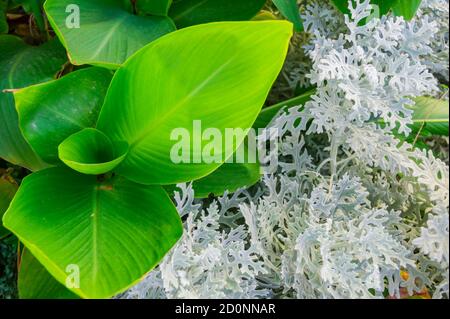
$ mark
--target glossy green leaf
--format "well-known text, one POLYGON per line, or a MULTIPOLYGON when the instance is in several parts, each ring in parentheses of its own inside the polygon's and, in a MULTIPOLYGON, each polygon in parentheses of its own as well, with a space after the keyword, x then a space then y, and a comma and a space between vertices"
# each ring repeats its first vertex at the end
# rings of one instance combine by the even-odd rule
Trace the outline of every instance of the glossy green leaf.
POLYGON ((123 161, 128 151, 128 145, 123 142, 113 142, 102 132, 92 128, 87 128, 68 137, 59 147, 59 157, 66 165, 75 170, 84 174, 95 175, 103 174, 111 171, 123 161))
POLYGON ((29 250, 25 249, 22 253, 18 277, 18 285, 19 297, 22 299, 78 299, 79 297, 57 281, 33 255, 29 250))
POLYGON ((212 194, 216 196, 221 196, 227 191, 232 194, 239 189, 245 187, 250 187, 257 183, 261 177, 259 163, 225 163, 215 171, 209 175, 193 182, 193 190, 194 188, 196 198, 205 198, 212 194))
POLYGON ((133 15, 125 1, 117 0, 47 0, 44 6, 50 22, 58 36, 68 51, 71 62, 76 65, 89 64, 113 68, 120 66, 128 57, 147 44, 165 34, 176 30, 173 23, 168 17, 146 16, 133 15))
POLYGON ((261 22, 226 22, 197 26, 175 32, 154 42, 131 58, 114 76, 99 118, 98 127, 113 140, 128 142, 130 149, 127 157, 117 169, 118 173, 134 181, 146 184, 174 184, 204 177, 212 172, 231 156, 244 139, 257 116, 283 64, 292 32, 292 24, 285 21, 265 21, 261 22), (232 145, 217 140, 212 142, 194 135, 194 121, 201 121, 202 130, 209 128, 217 129, 223 138, 227 128, 242 129, 245 133, 232 145), (174 164, 171 154, 177 142, 172 135, 181 130, 189 135, 187 161, 174 164), (223 160, 213 163, 206 163, 201 160, 203 147, 215 142, 216 154, 223 160), (193 139, 197 145, 190 147, 193 139))
POLYGON ((6 12, 8 3, 8 1, 4 0, 0 0, 0 34, 8 33, 9 28, 6 16, 6 12))
POLYGON ((448 136, 449 132, 449 105, 448 101, 427 97, 420 97, 415 99, 415 105, 410 108, 414 111, 413 118, 414 123, 411 127, 413 134, 417 134, 419 133, 424 136, 439 135, 448 136))
POLYGON ((9 231, 8 231, 2 226, 1 219, 4 213, 5 213, 9 206, 17 190, 17 185, 16 185, 7 179, 0 176, 0 239, 9 234, 9 231))
POLYGON ((169 12, 170 15, 178 27, 182 28, 194 25, 218 21, 239 21, 248 20, 255 16, 262 8, 266 1, 264 0, 184 0, 174 0, 169 12))
POLYGON ((39 30, 44 31, 45 29, 45 24, 44 17, 42 9, 42 5, 44 4, 45 0, 15 0, 14 2, 19 4, 23 7, 26 12, 33 15, 35 21, 37 26, 38 26, 39 30))
POLYGON ((282 15, 294 24, 296 32, 297 31, 302 31, 303 29, 303 25, 302 21, 300 17, 299 8, 297 2, 297 0, 272 0, 273 2, 280 11, 282 15))
POLYGON ((303 105, 310 100, 313 95, 315 94, 316 90, 311 90, 297 97, 284 101, 272 106, 263 109, 258 116, 253 126, 255 128, 264 128, 268 126, 276 115, 280 112, 281 109, 296 106, 303 105))
POLYGON ((62 284, 71 283, 69 289, 84 298, 109 298, 133 285, 155 267, 180 237, 182 233, 182 226, 180 218, 173 204, 165 191, 159 186, 144 186, 130 182, 118 176, 103 180, 93 176, 79 174, 64 167, 58 167, 37 172, 25 178, 3 219, 4 225, 15 234, 52 275, 62 284))
POLYGON ((155 15, 166 16, 172 3, 172 0, 137 0, 136 3, 136 9, 139 14, 146 14, 155 15))
POLYGON ((397 2, 393 7, 393 11, 396 16, 403 16, 406 20, 410 20, 415 17, 416 14, 421 4, 422 0, 399 0, 395 1, 397 2))
POLYGON ((69 74, 58 80, 25 88, 14 92, 14 96, 16 103, 16 108, 19 115, 19 124, 25 138, 36 152, 44 161, 54 164, 59 162, 58 149, 59 144, 69 136, 85 128, 96 126, 97 119, 113 74, 108 70, 94 67, 80 70, 69 74))
POLYGON ((0 112, 0 157, 14 164, 20 165, 32 170, 37 170, 45 166, 41 159, 36 155, 24 138, 19 128, 18 117, 15 107, 13 93, 1 92, 5 89, 18 89, 53 79, 55 75, 66 61, 65 51, 58 41, 51 41, 39 47, 32 47, 27 45, 19 38, 9 35, 2 35, 0 39, 0 112))

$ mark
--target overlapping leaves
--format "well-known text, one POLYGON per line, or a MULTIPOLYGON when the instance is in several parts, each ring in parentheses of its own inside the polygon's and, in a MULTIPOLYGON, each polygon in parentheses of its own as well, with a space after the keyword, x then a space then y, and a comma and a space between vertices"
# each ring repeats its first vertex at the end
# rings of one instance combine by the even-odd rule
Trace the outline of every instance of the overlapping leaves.
POLYGON ((18 116, 15 108, 13 94, 2 90, 9 89, 18 89, 53 79, 66 60, 64 49, 57 40, 50 41, 39 47, 32 47, 27 45, 20 39, 14 36, 8 35, 4 35, 0 37, 0 74, 3 74, 0 78, 0 156, 10 162, 27 168, 32 170, 36 170, 45 166, 43 162, 34 152, 24 138, 18 126, 18 116))
POLYGON ((50 22, 64 45, 68 51, 71 62, 76 65, 87 64, 97 65, 112 68, 118 68, 127 58, 150 42, 176 29, 173 23, 168 17, 154 16, 137 16, 132 13, 130 3, 119 0, 47 0, 44 7, 50 22))
MULTIPOLYGON (((3 219, 6 227, 22 241, 36 260, 28 259, 23 271, 21 285, 29 288, 29 295, 42 296, 42 289, 29 280, 33 271, 25 268, 38 262, 61 284, 65 284, 68 277, 67 269, 79 269, 79 286, 69 286, 71 291, 82 297, 93 298, 110 297, 132 285, 155 266, 181 235, 182 228, 180 219, 167 193, 158 185, 199 179, 217 170, 219 175, 228 170, 239 171, 237 166, 221 166, 243 141, 238 140, 230 146, 223 145, 216 150, 224 157, 222 162, 177 165, 171 161, 170 152, 174 142, 169 138, 173 129, 184 128, 192 135, 192 121, 199 120, 207 127, 216 127, 222 133, 229 127, 248 129, 252 126, 283 63, 292 31, 291 24, 284 22, 248 22, 244 23, 220 23, 187 28, 158 39, 139 51, 117 71, 108 90, 97 125, 95 124, 100 105, 111 77, 110 71, 96 68, 89 68, 71 73, 58 80, 16 91, 15 95, 22 131, 38 154, 59 167, 42 170, 26 177, 3 219), (226 112, 227 117, 216 116, 226 112)), ((243 179, 255 181, 255 170, 244 165, 240 171, 243 179)), ((45 277, 45 271, 38 271, 45 281, 58 292, 61 287, 45 277)), ((204 193, 224 191, 213 184, 205 186, 204 193)), ((195 151, 190 149, 188 156, 195 156, 195 151)))

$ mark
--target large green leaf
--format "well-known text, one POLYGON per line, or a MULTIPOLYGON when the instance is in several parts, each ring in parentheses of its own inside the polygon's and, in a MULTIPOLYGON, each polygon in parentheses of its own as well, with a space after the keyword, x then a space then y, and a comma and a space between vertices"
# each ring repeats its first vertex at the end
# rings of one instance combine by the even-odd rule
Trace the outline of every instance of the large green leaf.
POLYGON ((302 31, 303 29, 303 24, 300 17, 299 8, 297 2, 297 0, 272 0, 273 2, 284 16, 294 24, 296 31, 302 31))
POLYGON ((24 138, 19 128, 18 117, 15 107, 12 93, 1 92, 5 89, 16 89, 51 80, 59 70, 66 60, 65 51, 58 41, 51 41, 39 47, 32 47, 27 45, 20 39, 16 37, 8 35, 0 36, 0 109, 0 157, 12 163, 23 166, 34 171, 41 168, 45 165, 34 152, 24 138))
POLYGON ((67 288, 85 298, 108 298, 124 290, 135 283, 159 263, 162 258, 181 236, 182 226, 180 218, 167 193, 159 186, 142 186, 116 176, 103 180, 93 176, 79 174, 66 168, 58 167, 37 172, 25 178, 3 219, 4 225, 13 232, 56 279, 63 284, 78 271, 79 277, 79 287, 73 286, 67 288))
POLYGON ((172 0, 137 0, 136 3, 136 9, 139 14, 146 14, 157 15, 166 16, 168 13, 171 3, 172 5, 172 0))
MULTIPOLYGON (((261 168, 259 163, 257 154, 255 153, 256 149, 252 151, 253 157, 251 160, 249 156, 248 140, 247 139, 238 151, 239 153, 242 147, 244 161, 240 162, 235 159, 233 162, 223 164, 219 168, 209 175, 193 182, 193 190, 194 188, 196 198, 205 198, 212 194, 216 196, 222 196, 226 191, 233 193, 239 189, 245 187, 250 187, 257 183, 261 177, 261 168)), ((254 144, 256 147, 256 140, 254 144)))
POLYGON ((231 156, 241 143, 257 116, 283 64, 292 32, 292 24, 285 21, 265 21, 261 22, 228 22, 203 25, 181 30, 157 40, 135 55, 115 74, 102 109, 97 127, 109 136, 112 140, 129 142, 129 154, 116 171, 134 181, 146 184, 174 184, 204 177, 212 172, 231 156), (183 144, 189 148, 182 163, 173 163, 171 154, 176 143, 172 136, 177 129, 187 134, 188 141, 183 144), (202 131, 193 128, 193 121, 201 121, 202 130, 211 129, 216 130, 221 137, 212 141, 202 139, 202 131), (213 163, 202 161, 203 148, 213 142, 216 155, 221 160, 213 163), (236 138, 236 143, 221 143, 227 128, 244 130, 243 136, 236 138))
POLYGON ((257 163, 250 164, 250 163, 231 163, 227 164, 224 164, 211 174, 204 178, 193 182, 193 187, 195 191, 195 198, 205 198, 212 194, 215 196, 221 196, 227 191, 233 193, 239 189, 245 187, 250 187, 257 183, 261 179, 260 170, 260 165, 257 163))
POLYGON ((414 111, 413 118, 414 124, 410 126, 414 135, 419 133, 424 136, 439 135, 448 136, 449 132, 449 105, 448 101, 436 99, 431 97, 420 97, 415 99, 415 105, 409 108, 414 111))
POLYGON ((59 147, 59 157, 66 165, 79 172, 91 175, 97 175, 106 173, 111 171, 124 160, 128 150, 128 144, 117 142, 114 143, 102 132, 92 128, 87 128, 68 137, 59 147))
POLYGON ((183 0, 174 0, 169 12, 169 14, 175 22, 177 26, 181 28, 204 23, 219 21, 233 21, 248 20, 255 16, 262 8, 266 1, 267 0, 183 0))
POLYGON ((311 90, 303 94, 294 98, 284 101, 272 106, 263 109, 258 116, 253 126, 255 128, 263 128, 267 127, 276 115, 284 108, 288 108, 290 107, 303 105, 310 100, 313 95, 315 94, 316 90, 311 90))
POLYGON ((8 208, 17 190, 17 185, 7 179, 0 176, 0 239, 7 235, 9 232, 2 226, 1 219, 8 208))
POLYGON ((69 52, 69 57, 72 63, 76 65, 87 64, 98 65, 113 68, 120 66, 128 57, 147 44, 165 34, 176 30, 173 22, 168 17, 144 16, 133 15, 125 1, 119 0, 47 0, 44 6, 50 22, 55 31, 69 52), (79 22, 75 17, 79 11, 79 22), (67 8, 73 10, 66 13, 67 8))
POLYGON ((25 249, 22 253, 18 277, 18 285, 19 297, 22 299, 78 299, 78 296, 66 288, 65 286, 58 282, 32 254, 29 250, 25 249))
POLYGON ((410 20, 415 17, 416 13, 419 8, 421 4, 422 0, 397 0, 395 5, 393 7, 393 11, 395 15, 399 16, 403 16, 406 20, 410 20))
POLYGON ((108 70, 94 67, 80 70, 69 74, 58 80, 25 88, 14 92, 20 127, 26 139, 41 158, 47 162, 54 164, 59 162, 58 155, 58 145, 69 136, 85 128, 95 126, 105 95, 113 74, 108 70))

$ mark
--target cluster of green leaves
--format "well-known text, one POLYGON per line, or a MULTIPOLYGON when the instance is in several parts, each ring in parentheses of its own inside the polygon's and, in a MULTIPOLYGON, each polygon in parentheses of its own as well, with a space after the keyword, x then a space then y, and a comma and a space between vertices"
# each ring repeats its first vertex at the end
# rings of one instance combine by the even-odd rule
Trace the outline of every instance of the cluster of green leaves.
MULTIPOLYGON (((12 190, 1 209, 4 226, 15 234, 26 247, 21 263, 19 285, 21 297, 80 296, 86 298, 105 298, 113 296, 138 281, 156 265, 181 236, 182 228, 180 217, 163 186, 195 180, 204 195, 243 185, 243 178, 254 183, 259 177, 259 167, 218 163, 176 164, 171 161, 171 130, 180 127, 192 128, 192 120, 201 120, 203 126, 217 128, 223 133, 229 127, 247 129, 252 126, 283 64, 292 32, 292 24, 283 21, 239 22, 223 22, 187 27, 194 24, 219 20, 236 20, 249 19, 261 9, 264 1, 236 2, 234 7, 221 1, 137 1, 134 8, 130 2, 113 0, 83 1, 46 0, 44 6, 48 19, 62 44, 56 39, 32 48, 13 35, 0 36, 0 69, 3 75, 0 114, 1 126, 0 156, 13 163, 27 168, 35 172, 25 178, 10 205, 12 190), (83 67, 60 78, 53 78, 66 62, 66 49, 71 63, 83 67), (79 272, 79 285, 67 285, 71 292, 65 289, 73 264, 79 272), (73 28, 66 20, 74 13, 80 13, 80 28, 73 28), (79 11, 65 11, 74 3, 78 5, 79 11), (227 182, 224 176, 234 173, 238 177, 227 182)), ((244 140, 239 140, 232 145, 223 145, 220 151, 224 159, 229 158, 244 140)))

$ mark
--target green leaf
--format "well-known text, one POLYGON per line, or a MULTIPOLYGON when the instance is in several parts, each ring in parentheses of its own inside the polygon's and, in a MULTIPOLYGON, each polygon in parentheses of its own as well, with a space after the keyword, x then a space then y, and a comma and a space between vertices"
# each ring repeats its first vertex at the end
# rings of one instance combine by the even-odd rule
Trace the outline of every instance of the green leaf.
POLYGON ((25 249, 22 253, 18 277, 18 283, 19 297, 22 299, 78 299, 77 295, 73 293, 51 276, 45 268, 32 254, 29 250, 25 249))
POLYGON ((247 141, 242 145, 245 162, 243 163, 236 162, 230 163, 225 163, 212 173, 204 178, 197 180, 193 182, 193 190, 194 188, 196 198, 205 198, 212 194, 216 196, 222 196, 227 191, 230 193, 234 193, 240 188, 253 186, 255 184, 260 180, 261 176, 260 166, 257 155, 255 154, 255 161, 249 159, 249 151, 247 141))
POLYGON ((280 11, 283 16, 293 23, 296 31, 302 31, 303 29, 303 24, 300 17, 299 8, 297 2, 297 0, 273 0, 273 2, 280 11))
POLYGON ((8 22, 7 23, 6 13, 8 2, 7 0, 0 0, 0 34, 8 33, 9 29, 8 22))
POLYGON ((0 39, 0 75, 0 156, 7 161, 27 168, 33 170, 37 170, 45 166, 41 159, 36 155, 24 138, 19 128, 18 117, 15 107, 12 93, 1 92, 5 89, 16 89, 43 82, 53 79, 54 75, 58 72, 66 60, 65 51, 58 41, 51 41, 39 47, 32 47, 27 45, 20 39, 14 36, 8 35, 2 35, 0 39))
POLYGON ((123 161, 128 151, 128 146, 126 143, 112 142, 104 133, 92 128, 87 128, 68 137, 59 147, 59 157, 66 165, 75 170, 84 174, 95 175, 103 174, 111 171, 123 161))
POLYGON ((137 0, 136 5, 137 12, 140 14, 147 14, 154 15, 167 16, 170 7, 172 3, 172 0, 137 0))
POLYGON ((97 128, 107 134, 112 140, 128 142, 129 148, 128 156, 117 169, 118 173, 136 182, 147 184, 175 184, 205 177, 215 170, 232 155, 244 139, 256 118, 283 64, 292 32, 292 24, 285 21, 265 21, 261 22, 226 22, 197 26, 172 33, 154 42, 135 55, 115 74, 100 115, 97 128), (242 129, 245 133, 233 143, 221 143, 222 140, 207 141, 194 135, 193 121, 200 121, 203 129, 217 129, 223 138, 227 128, 242 129), (184 154, 188 161, 173 163, 171 153, 177 143, 173 135, 181 130, 189 140, 181 140, 190 149, 184 154), (203 147, 212 143, 216 146, 216 155, 223 160, 213 163, 205 163, 201 160, 203 147), (196 146, 191 146, 194 139, 196 146))
POLYGON ((181 236, 182 226, 180 218, 173 204, 165 191, 159 186, 144 186, 130 182, 118 176, 105 180, 98 179, 94 176, 83 175, 62 167, 56 167, 37 172, 25 178, 3 219, 4 225, 14 233, 31 252, 60 283, 64 284, 76 274, 71 270, 78 270, 79 278, 79 288, 75 285, 67 288, 84 298, 109 298, 133 285, 155 267, 181 236))
POLYGON ((117 68, 131 55, 147 44, 165 34, 176 30, 173 23, 168 17, 144 16, 137 16, 132 14, 124 1, 112 0, 47 0, 44 6, 49 21, 60 39, 68 51, 71 62, 76 65, 89 64, 112 68, 117 68))
POLYGON ((310 100, 312 96, 316 93, 316 90, 311 90, 297 97, 284 101, 272 106, 263 109, 258 116, 253 126, 255 128, 266 128, 270 124, 274 117, 278 114, 281 109, 296 106, 303 105, 310 100))
POLYGON ((414 111, 413 118, 414 124, 410 126, 413 134, 420 134, 424 136, 439 135, 444 136, 448 136, 449 132, 449 105, 448 101, 427 97, 420 97, 415 99, 415 105, 409 108, 414 111))
POLYGON ((7 179, 0 176, 0 239, 6 236, 6 235, 10 233, 2 226, 1 219, 4 213, 5 213, 9 206, 17 190, 17 185, 16 185, 7 179))
POLYGON ((193 187, 195 191, 195 198, 205 198, 212 194, 215 196, 222 196, 227 190, 229 193, 233 193, 243 187, 250 187, 257 183, 261 179, 260 170, 260 166, 257 162, 252 164, 246 163, 239 164, 237 163, 224 164, 211 174, 204 178, 193 182, 193 187))
POLYGON ((182 28, 194 25, 218 21, 235 21, 248 20, 255 16, 262 8, 267 0, 182 0, 175 0, 172 5, 169 11, 169 15, 174 21, 179 28, 182 28))
POLYGON ((421 4, 422 0, 398 0, 396 4, 393 7, 393 11, 396 16, 403 16, 406 20, 410 20, 415 17, 416 14, 421 4))
POLYGON ((112 72, 106 69, 93 67, 70 73, 62 78, 57 80, 15 91, 14 96, 19 117, 19 124, 25 138, 40 157, 45 161, 52 164, 59 163, 58 152, 58 147, 66 138, 82 129, 95 126, 108 87, 112 78, 112 72))

